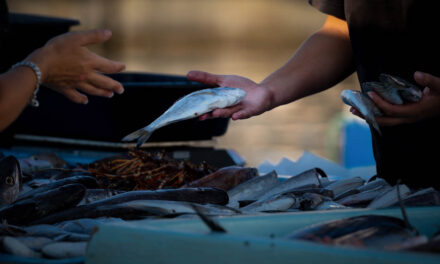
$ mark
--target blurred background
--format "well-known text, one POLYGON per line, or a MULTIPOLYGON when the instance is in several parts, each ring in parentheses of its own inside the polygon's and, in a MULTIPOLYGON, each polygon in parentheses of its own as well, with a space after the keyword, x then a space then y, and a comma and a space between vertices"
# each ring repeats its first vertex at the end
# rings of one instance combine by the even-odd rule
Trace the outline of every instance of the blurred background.
MULTIPOLYGON (((112 30, 113 36, 109 42, 91 48, 101 55, 127 63, 126 71, 132 71, 184 75, 190 70, 198 69, 220 74, 233 74, 245 76, 257 82, 262 80, 287 61, 309 35, 321 27, 326 17, 309 5, 306 0, 53 0, 8 0, 9 11, 78 19, 82 25, 73 28, 73 30, 104 28, 112 30)), ((339 97, 340 91, 344 89, 359 89, 356 76, 351 76, 334 88, 309 98, 277 108, 267 113, 247 120, 231 121, 227 133, 223 136, 215 139, 215 146, 219 148, 229 148, 234 150, 245 159, 248 165, 255 166, 266 160, 277 163, 283 156, 295 160, 306 150, 323 157, 340 162, 340 137, 339 128, 342 114, 347 112, 339 97)))

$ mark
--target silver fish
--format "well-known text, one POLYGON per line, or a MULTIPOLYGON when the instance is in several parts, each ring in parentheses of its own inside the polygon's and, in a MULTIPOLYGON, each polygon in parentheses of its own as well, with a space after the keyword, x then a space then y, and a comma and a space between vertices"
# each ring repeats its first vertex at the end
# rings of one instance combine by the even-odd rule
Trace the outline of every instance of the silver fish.
POLYGON ((22 237, 17 237, 15 238, 28 247, 33 250, 40 251, 45 245, 55 242, 51 239, 46 237, 40 237, 24 236, 20 236, 22 237))
POLYGON ((166 125, 200 116, 213 110, 219 108, 223 108, 235 105, 242 101, 246 94, 243 90, 236 88, 220 87, 218 88, 204 89, 189 94, 180 99, 176 102, 165 112, 153 122, 147 126, 128 135, 121 140, 124 141, 128 141, 137 140, 137 147, 140 147, 151 135, 155 130, 166 125))
POLYGON ((363 185, 366 181, 359 177, 351 177, 353 178, 349 178, 336 181, 326 187, 325 189, 333 191, 334 196, 337 197, 344 193, 353 189, 355 189, 363 185))
POLYGON ((17 256, 29 258, 40 258, 41 256, 42 255, 34 251, 14 237, 6 236, 1 238, 0 237, 0 241, 2 245, 3 250, 10 254, 17 256))
MULTIPOLYGON (((398 190, 397 189, 397 185, 393 187, 393 188, 374 199, 367 207, 370 208, 376 208, 374 209, 384 208, 392 205, 398 202, 398 198, 397 194, 398 190)), ((400 194, 403 200, 404 199, 409 196, 411 192, 409 188, 406 185, 402 184, 400 186, 399 184, 400 194)))
POLYGON ((7 157, 0 160, 0 207, 13 203, 18 197, 20 191, 22 179, 22 172, 18 160, 12 156, 7 157))
MULTIPOLYGON (((410 195, 406 198, 403 201, 406 207, 407 206, 435 206, 440 205, 440 193, 433 188, 431 187, 432 188, 428 188, 420 190, 410 195)), ((397 205, 399 204, 394 204, 397 205)))
POLYGON ((63 241, 87 241, 90 239, 90 235, 68 232, 58 227, 50 225, 32 225, 34 226, 29 226, 24 228, 27 233, 28 236, 41 236, 50 238, 54 239, 58 241, 62 240, 63 241))
POLYGON ((361 186, 356 189, 360 191, 358 192, 362 192, 378 188, 379 187, 387 186, 388 187, 392 187, 383 179, 379 178, 377 179, 367 183, 366 184, 361 186))
POLYGON ((379 133, 381 133, 379 126, 375 120, 375 116, 382 116, 382 113, 368 96, 363 93, 359 91, 351 90, 343 90, 341 93, 341 98, 344 103, 353 107, 357 109, 363 116, 367 122, 369 124, 379 133))
POLYGON ((251 213, 271 211, 285 211, 292 207, 296 205, 299 207, 299 202, 297 198, 293 195, 289 194, 283 194, 279 195, 275 195, 269 198, 261 199, 240 209, 244 213, 251 213))
POLYGON ((336 202, 332 201, 324 201, 324 202, 317 206, 314 210, 331 210, 342 209, 346 209, 349 208, 345 206, 336 202))
POLYGON ((394 93, 401 97, 403 102, 417 102, 421 100, 423 94, 421 89, 417 86, 399 77, 386 74, 380 74, 379 78, 381 82, 387 86, 389 93, 394 93))
POLYGON ((47 245, 41 249, 44 255, 52 258, 59 259, 71 258, 80 257, 84 257, 86 253, 87 242, 57 242, 59 243, 54 243, 47 245))
POLYGON ((77 233, 82 234, 92 234, 93 230, 101 224, 104 223, 123 222, 124 220, 117 218, 107 217, 109 218, 96 218, 98 219, 84 218, 66 221, 56 224, 55 226, 60 228, 67 232, 77 233))
POLYGON ((312 169, 304 172, 298 175, 292 177, 276 185, 271 189, 264 194, 260 199, 265 199, 277 194, 280 194, 291 191, 293 189, 299 188, 307 186, 314 186, 319 187, 321 183, 320 182, 320 176, 322 172, 318 169, 312 169))
POLYGON ((378 186, 378 187, 374 189, 370 189, 362 192, 345 197, 339 200, 337 200, 337 202, 345 206, 349 206, 362 205, 373 200, 377 197, 391 189, 391 187, 387 186, 378 186))
POLYGON ((108 189, 87 189, 83 198, 78 204, 79 205, 88 204, 92 202, 108 198, 113 196, 125 192, 123 191, 108 189))
POLYGON ((258 198, 279 183, 277 173, 273 171, 265 175, 256 177, 249 180, 239 185, 232 189, 227 192, 229 197, 229 202, 228 206, 236 208, 240 207, 238 201, 249 200, 258 200, 258 198))

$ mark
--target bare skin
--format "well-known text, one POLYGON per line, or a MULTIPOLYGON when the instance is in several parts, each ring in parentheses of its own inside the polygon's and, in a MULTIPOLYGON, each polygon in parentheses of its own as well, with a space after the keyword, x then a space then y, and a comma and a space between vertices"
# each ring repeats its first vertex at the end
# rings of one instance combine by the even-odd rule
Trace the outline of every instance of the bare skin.
MULTIPOLYGON (((56 37, 52 39, 44 46, 36 50, 24 60, 33 62, 39 67, 42 74, 42 84, 64 95, 73 102, 87 104, 88 100, 87 96, 81 92, 97 96, 112 97, 115 92, 120 94, 124 91, 122 85, 118 82, 101 74, 104 73, 114 73, 122 71, 125 67, 123 63, 112 61, 97 55, 86 48, 87 45, 98 44, 107 41, 112 35, 109 30, 91 30, 87 31, 67 33, 56 37)), ((0 131, 2 131, 18 117, 28 103, 36 86, 37 79, 32 69, 24 66, 13 69, 0 75, 0 131)))
POLYGON ((232 75, 219 75, 198 71, 191 71, 186 75, 189 79, 211 85, 241 88, 246 91, 246 96, 240 104, 229 108, 217 109, 200 117, 201 120, 208 118, 225 117, 230 117, 234 120, 247 118, 261 114, 278 106, 295 101, 312 94, 318 93, 331 87, 350 75, 354 70, 352 59, 351 46, 346 22, 329 15, 324 25, 318 32, 309 37, 287 63, 270 75, 264 80, 258 84, 244 77, 232 75))
MULTIPOLYGON (((384 116, 375 118, 377 122, 380 126, 392 126, 416 122, 431 118, 440 115, 440 78, 434 76, 427 73, 419 72, 414 72, 414 80, 423 87, 425 87, 422 98, 419 102, 402 105, 394 105, 386 101, 374 92, 369 93, 370 97, 378 107, 384 114, 384 116)), ((354 114, 362 118, 364 117, 353 107, 349 110, 354 114)))

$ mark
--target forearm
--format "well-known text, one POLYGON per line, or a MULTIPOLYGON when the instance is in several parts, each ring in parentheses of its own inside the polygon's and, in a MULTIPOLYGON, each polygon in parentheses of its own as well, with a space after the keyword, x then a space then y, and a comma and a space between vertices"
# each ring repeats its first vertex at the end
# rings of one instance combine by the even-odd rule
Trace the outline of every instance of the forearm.
POLYGON ((28 103, 36 86, 37 79, 32 69, 25 67, 18 67, 0 75, 0 131, 2 131, 14 121, 21 113, 28 103))
POLYGON ((261 85, 265 87, 271 92, 272 96, 271 108, 288 103, 329 88, 341 81, 354 71, 352 59, 352 52, 346 23, 341 20, 329 17, 322 29, 307 39, 299 49, 289 60, 286 64, 262 81, 261 85))

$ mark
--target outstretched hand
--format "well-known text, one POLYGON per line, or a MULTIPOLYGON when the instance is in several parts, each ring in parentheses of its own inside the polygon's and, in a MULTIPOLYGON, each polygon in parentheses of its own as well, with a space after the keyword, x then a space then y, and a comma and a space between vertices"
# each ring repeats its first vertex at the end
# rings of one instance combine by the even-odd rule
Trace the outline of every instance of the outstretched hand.
MULTIPOLYGON (((412 123, 431 118, 440 115, 440 78, 423 72, 415 72, 414 77, 415 81, 420 85, 424 87, 422 99, 418 102, 401 105, 395 105, 386 101, 374 92, 369 92, 368 94, 375 104, 381 110, 384 115, 380 117, 378 116, 375 118, 379 126, 393 126, 403 124, 412 123)), ((350 110, 353 114, 363 118, 361 114, 357 110, 352 107, 350 110)))
POLYGON ((121 71, 126 67, 123 63, 112 61, 97 55, 86 48, 87 45, 98 44, 107 41, 112 35, 111 31, 107 30, 91 30, 87 31, 74 32, 63 34, 52 39, 43 47, 30 54, 26 59, 35 63, 40 67, 42 74, 42 84, 56 91, 61 93, 74 102, 79 103, 88 103, 88 98, 82 92, 92 95, 107 97, 112 97, 114 92, 121 93, 124 91, 122 85, 118 82, 102 74, 116 73, 121 71))
POLYGON ((224 87, 241 88, 246 92, 246 95, 242 102, 234 106, 215 110, 209 113, 200 116, 199 120, 204 120, 210 118, 216 118, 221 117, 226 118, 230 117, 234 120, 240 119, 244 119, 261 114, 266 111, 271 109, 272 101, 272 93, 266 88, 261 86, 249 79, 240 76, 232 75, 218 75, 200 71, 191 71, 187 74, 187 78, 191 80, 200 82, 208 85, 224 87))

